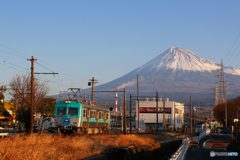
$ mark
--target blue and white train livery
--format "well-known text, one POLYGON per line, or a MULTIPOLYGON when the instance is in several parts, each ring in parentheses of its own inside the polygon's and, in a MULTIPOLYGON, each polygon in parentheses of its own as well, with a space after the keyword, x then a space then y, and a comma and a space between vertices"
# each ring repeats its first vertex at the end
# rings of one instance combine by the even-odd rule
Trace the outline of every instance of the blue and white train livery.
POLYGON ((55 110, 55 114, 54 123, 57 128, 58 128, 58 132, 67 133, 69 132, 79 134, 91 134, 106 133, 109 131, 110 121, 110 113, 109 109, 92 105, 87 104, 89 103, 83 102, 78 100, 74 101, 66 100, 68 101, 60 101, 56 103, 55 110))

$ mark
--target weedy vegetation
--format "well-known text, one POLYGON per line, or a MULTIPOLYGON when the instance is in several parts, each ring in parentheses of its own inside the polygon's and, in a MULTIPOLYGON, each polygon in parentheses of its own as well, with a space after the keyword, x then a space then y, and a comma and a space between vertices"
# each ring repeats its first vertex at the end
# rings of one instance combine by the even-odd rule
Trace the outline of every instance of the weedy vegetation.
POLYGON ((34 134, 29 136, 25 137, 14 136, 13 138, 8 138, 5 140, 0 141, 0 159, 9 160, 51 160, 55 159, 62 160, 68 159, 69 160, 81 159, 100 154, 106 149, 110 147, 126 147, 131 145, 146 146, 150 146, 155 142, 154 137, 141 136, 137 135, 118 135, 98 136, 80 137, 58 138, 53 138, 47 135, 42 135, 34 134))

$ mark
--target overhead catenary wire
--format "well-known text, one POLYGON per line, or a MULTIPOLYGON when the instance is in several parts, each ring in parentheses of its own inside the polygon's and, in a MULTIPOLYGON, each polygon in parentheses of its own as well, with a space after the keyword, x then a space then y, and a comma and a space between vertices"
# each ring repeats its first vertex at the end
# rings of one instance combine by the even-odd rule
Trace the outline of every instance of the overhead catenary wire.
MULTIPOLYGON (((224 59, 229 55, 231 51, 234 47, 237 41, 240 36, 240 32, 238 36, 237 37, 237 38, 234 43, 233 46, 232 46, 227 54, 224 59)), ((231 58, 232 54, 231 54, 228 59, 227 61, 231 58)))
POLYGON ((1 60, 0 58, 0 62, 1 61, 5 63, 7 63, 13 65, 17 67, 19 67, 23 69, 30 70, 28 69, 15 64, 8 62, 4 60, 1 60))
POLYGON ((5 65, 7 64, 2 64, 0 63, 2 65, 16 70, 27 73, 29 72, 23 71, 22 70, 9 66, 5 65))

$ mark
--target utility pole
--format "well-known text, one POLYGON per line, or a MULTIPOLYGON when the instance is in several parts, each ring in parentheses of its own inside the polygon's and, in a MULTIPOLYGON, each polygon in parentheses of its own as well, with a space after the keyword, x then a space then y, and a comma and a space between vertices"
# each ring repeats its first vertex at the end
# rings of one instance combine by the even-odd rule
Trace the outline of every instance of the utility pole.
POLYGON ((195 128, 195 106, 194 104, 193 111, 194 121, 193 125, 195 128))
POLYGON ((192 97, 190 95, 190 134, 192 137, 192 97))
POLYGON ((126 88, 124 88, 124 134, 126 134, 126 88))
POLYGON ((176 130, 175 127, 175 112, 176 114, 175 107, 175 101, 174 104, 174 113, 173 111, 174 115, 174 132, 176 130))
POLYGON ((158 92, 156 92, 156 106, 157 116, 156 120, 157 126, 157 131, 156 132, 158 136, 158 92))
POLYGON ((138 105, 137 109, 138 111, 138 131, 140 131, 140 123, 139 110, 139 78, 137 73, 137 97, 138 105))
POLYGON ((60 93, 59 101, 61 101, 61 90, 60 93))
POLYGON ((218 102, 218 88, 216 82, 215 85, 213 89, 214 91, 213 95, 214 93, 214 99, 213 97, 214 101, 214 104, 212 108, 211 115, 211 120, 209 120, 213 122, 213 116, 214 118, 213 113, 213 109, 217 106, 218 102))
POLYGON ((205 131, 206 129, 206 112, 204 112, 204 119, 205 131))
POLYGON ((163 102, 163 129, 165 132, 165 124, 166 126, 165 121, 165 99, 163 102))
POLYGON ((94 79, 94 77, 91 77, 93 78, 92 79, 88 80, 92 82, 88 82, 88 86, 90 86, 92 83, 92 95, 91 100, 93 103, 94 99, 94 84, 99 82, 95 82, 99 80, 94 79))
POLYGON ((36 58, 35 60, 33 55, 31 59, 26 59, 29 61, 31 61, 31 113, 30 128, 30 132, 32 135, 33 131, 33 113, 34 101, 33 97, 34 99, 34 87, 33 82, 34 84, 33 80, 34 82, 34 61, 38 61, 37 60, 36 58))
MULTIPOLYGON (((86 102, 86 92, 84 92, 84 102, 86 102)), ((105 109, 106 107, 106 101, 105 103, 105 109)))
MULTIPOLYGON (((15 99, 16 97, 16 105, 15 118, 15 132, 16 134, 17 122, 17 117, 18 103, 18 89, 17 87, 16 94, 17 92, 15 99)), ((20 127, 19 129, 19 134, 20 132, 20 127)), ((20 121, 19 122, 20 124, 20 121)))
POLYGON ((132 133, 132 129, 131 120, 132 122, 131 115, 131 109, 132 111, 131 106, 132 95, 130 93, 130 135, 132 133))
POLYGON ((213 95, 214 93, 214 99, 213 97, 214 101, 213 109, 216 105, 217 107, 218 101, 218 88, 216 82, 214 88, 213 87, 214 92, 213 95))

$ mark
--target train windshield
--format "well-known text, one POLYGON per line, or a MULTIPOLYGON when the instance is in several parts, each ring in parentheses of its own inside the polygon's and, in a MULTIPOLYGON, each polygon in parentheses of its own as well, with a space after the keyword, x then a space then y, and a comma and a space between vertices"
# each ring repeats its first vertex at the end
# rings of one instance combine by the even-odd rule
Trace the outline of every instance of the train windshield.
POLYGON ((57 110, 57 115, 66 115, 66 107, 58 107, 57 110))
POLYGON ((78 108, 74 108, 70 107, 68 109, 68 115, 75 116, 79 115, 78 114, 78 108))

